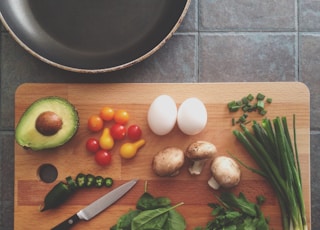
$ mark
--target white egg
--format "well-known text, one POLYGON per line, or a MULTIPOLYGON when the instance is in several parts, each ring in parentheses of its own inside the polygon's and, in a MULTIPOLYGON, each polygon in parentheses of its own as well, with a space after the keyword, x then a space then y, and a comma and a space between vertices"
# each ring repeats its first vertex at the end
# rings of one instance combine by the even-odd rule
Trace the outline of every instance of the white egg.
POLYGON ((175 102, 170 96, 166 95, 160 95, 152 102, 149 108, 148 113, 147 121, 150 128, 155 134, 159 135, 163 135, 167 134, 174 128, 177 118, 177 107, 175 102))
POLYGON ((197 98, 192 97, 194 98, 189 98, 184 101, 180 106, 178 110, 177 121, 178 126, 182 132, 188 135, 195 135, 201 132, 205 127, 207 123, 207 111, 205 106, 203 102, 197 98))

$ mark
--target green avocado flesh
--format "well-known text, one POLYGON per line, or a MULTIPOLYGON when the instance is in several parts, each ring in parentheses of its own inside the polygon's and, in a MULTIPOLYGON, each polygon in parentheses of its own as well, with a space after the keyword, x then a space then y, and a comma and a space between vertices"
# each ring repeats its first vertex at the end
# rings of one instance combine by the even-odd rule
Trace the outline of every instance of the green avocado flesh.
POLYGON ((54 96, 41 98, 30 105, 25 111, 17 125, 15 133, 16 142, 25 148, 35 150, 40 150, 58 147, 64 144, 74 136, 79 126, 79 119, 78 114, 74 106, 65 99, 54 96), (46 120, 42 114, 53 114, 56 116, 45 116, 46 120), (47 124, 54 123, 57 127, 53 128, 47 124), (41 132, 41 130, 47 130, 52 131, 47 133, 41 132), (42 129, 39 129, 39 121, 41 124, 42 129), (60 123, 55 119, 52 118, 59 118, 60 123))

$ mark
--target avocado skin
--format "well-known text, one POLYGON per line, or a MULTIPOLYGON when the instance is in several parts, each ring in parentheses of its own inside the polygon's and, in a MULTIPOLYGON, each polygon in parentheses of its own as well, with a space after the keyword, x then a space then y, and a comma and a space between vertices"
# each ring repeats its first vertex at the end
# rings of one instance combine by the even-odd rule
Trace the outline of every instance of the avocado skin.
POLYGON ((25 111, 21 117, 17 125, 15 132, 15 138, 17 143, 26 149, 30 149, 36 151, 47 149, 55 148, 64 144, 70 140, 76 133, 78 129, 79 125, 79 118, 78 113, 74 105, 73 105, 67 100, 61 97, 55 96, 47 96, 39 99, 33 102, 25 111), (63 123, 62 127, 56 134, 49 136, 45 136, 38 132, 35 125, 36 120, 39 115, 46 111, 50 111, 54 112, 59 115, 62 119, 63 123))

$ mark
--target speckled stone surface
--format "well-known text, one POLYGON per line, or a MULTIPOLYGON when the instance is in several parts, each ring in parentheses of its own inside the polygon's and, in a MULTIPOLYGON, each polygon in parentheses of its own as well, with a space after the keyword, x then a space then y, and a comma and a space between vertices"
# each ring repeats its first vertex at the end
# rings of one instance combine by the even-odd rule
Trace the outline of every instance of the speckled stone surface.
POLYGON ((305 83, 310 88, 311 102, 311 187, 312 209, 312 229, 320 229, 320 170, 318 170, 320 162, 320 33, 320 0, 279 0, 265 1, 243 0, 192 0, 188 13, 181 26, 171 39, 158 51, 148 59, 129 68, 115 72, 98 74, 79 74, 58 69, 40 61, 28 53, 16 43, 5 29, 1 27, 0 46, 0 176, 0 229, 7 230, 13 229, 13 208, 14 120, 14 94, 17 87, 25 82, 38 83, 42 82, 55 83, 62 82, 79 83, 99 82, 103 83, 114 82, 236 82, 297 81, 305 83))
POLYGON ((295 27, 295 10, 296 0, 262 1, 234 0, 206 0, 204 1, 199 1, 200 7, 199 5, 200 16, 199 14, 200 23, 199 27, 201 31, 276 31, 294 31, 295 27))
POLYGON ((292 34, 254 33, 227 33, 219 34, 218 33, 200 33, 199 42, 199 76, 201 81, 219 81, 217 82, 229 81, 295 81, 295 43, 296 37, 292 34))

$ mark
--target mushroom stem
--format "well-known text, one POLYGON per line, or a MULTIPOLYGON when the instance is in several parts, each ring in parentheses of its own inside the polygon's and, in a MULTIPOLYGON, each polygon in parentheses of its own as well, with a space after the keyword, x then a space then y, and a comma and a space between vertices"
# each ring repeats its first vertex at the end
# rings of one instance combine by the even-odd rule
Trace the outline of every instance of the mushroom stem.
POLYGON ((217 151, 216 147, 211 143, 206 141, 198 141, 191 143, 187 148, 185 152, 186 157, 190 159, 193 163, 192 164, 189 168, 189 173, 192 175, 200 175, 207 161, 212 158, 217 151))
POLYGON ((213 176, 208 180, 208 185, 212 188, 216 190, 218 190, 220 187, 219 183, 217 182, 213 176))
POLYGON ((201 160, 193 161, 192 166, 189 167, 189 171, 191 175, 200 175, 202 171, 204 166, 205 166, 207 159, 205 159, 201 160))

